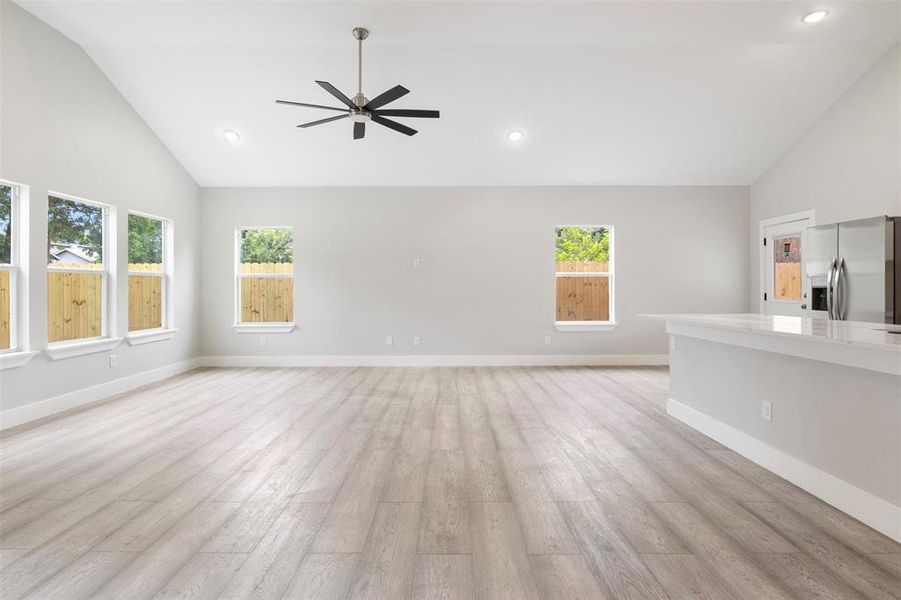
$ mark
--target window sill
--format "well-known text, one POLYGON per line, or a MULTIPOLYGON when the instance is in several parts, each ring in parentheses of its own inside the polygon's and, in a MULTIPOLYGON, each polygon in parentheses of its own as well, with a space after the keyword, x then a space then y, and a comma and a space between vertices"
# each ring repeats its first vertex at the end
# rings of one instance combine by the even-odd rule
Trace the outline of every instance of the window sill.
POLYGON ((29 362, 39 352, 35 351, 14 351, 0 354, 0 370, 10 369, 23 366, 29 362))
POLYGON ((617 325, 615 322, 602 322, 580 321, 557 321, 555 324, 556 329, 563 332, 598 332, 611 331, 615 329, 617 325))
POLYGON ((125 339, 130 346, 139 345, 172 339, 178 330, 173 328, 161 329, 140 330, 127 334, 125 339))
POLYGON ((100 338, 81 341, 51 344, 44 351, 54 360, 63 359, 110 350, 119 344, 123 338, 100 338))
POLYGON ((285 333, 289 333, 295 329, 295 323, 292 322, 288 323, 254 323, 236 324, 232 325, 232 329, 237 333, 242 334, 248 334, 267 333, 272 334, 285 333))

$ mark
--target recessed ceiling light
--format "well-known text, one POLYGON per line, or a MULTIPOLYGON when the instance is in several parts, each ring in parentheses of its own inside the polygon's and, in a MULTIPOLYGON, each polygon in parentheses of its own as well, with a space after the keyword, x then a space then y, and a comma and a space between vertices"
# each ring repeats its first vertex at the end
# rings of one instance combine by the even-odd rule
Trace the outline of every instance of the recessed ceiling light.
POLYGON ((517 142, 523 140, 523 132, 515 130, 510 132, 506 135, 510 141, 517 142))
POLYGON ((829 14, 827 10, 816 10, 805 15, 802 19, 803 23, 812 24, 817 23, 823 20, 829 14))
POLYGON ((237 143, 240 139, 240 135, 236 131, 232 130, 227 130, 223 132, 223 138, 227 141, 233 143, 237 143))

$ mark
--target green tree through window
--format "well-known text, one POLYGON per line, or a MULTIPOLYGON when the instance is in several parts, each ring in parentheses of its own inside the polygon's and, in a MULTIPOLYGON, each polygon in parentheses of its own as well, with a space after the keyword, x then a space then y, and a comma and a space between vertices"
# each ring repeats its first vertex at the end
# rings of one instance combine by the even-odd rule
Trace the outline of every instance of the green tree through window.
POLYGON ((248 229, 242 231, 241 252, 241 263, 293 263, 292 231, 288 229, 248 229))
POLYGON ((557 228, 556 233, 556 262, 570 261, 609 262, 609 230, 600 227, 592 228, 570 226, 557 228))
POLYGON ((102 263, 103 225, 103 210, 99 207, 80 202, 50 196, 48 204, 48 246, 64 246, 75 244, 86 246, 93 263, 102 263))
POLYGON ((163 224, 160 220, 133 214, 128 214, 128 263, 144 263, 159 264, 163 262, 163 224))
POLYGON ((10 186, 0 185, 0 264, 9 264, 11 261, 11 254, 12 238, 11 234, 12 220, 12 189, 10 186))

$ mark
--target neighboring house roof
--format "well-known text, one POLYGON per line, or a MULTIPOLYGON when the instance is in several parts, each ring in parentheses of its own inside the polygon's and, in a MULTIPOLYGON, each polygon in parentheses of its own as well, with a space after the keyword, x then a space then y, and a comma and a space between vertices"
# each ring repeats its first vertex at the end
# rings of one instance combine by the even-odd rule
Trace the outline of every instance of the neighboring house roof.
POLYGON ((96 262, 90 251, 86 246, 77 244, 71 244, 67 246, 55 244, 51 246, 49 260, 53 262, 70 263, 79 264, 96 262))

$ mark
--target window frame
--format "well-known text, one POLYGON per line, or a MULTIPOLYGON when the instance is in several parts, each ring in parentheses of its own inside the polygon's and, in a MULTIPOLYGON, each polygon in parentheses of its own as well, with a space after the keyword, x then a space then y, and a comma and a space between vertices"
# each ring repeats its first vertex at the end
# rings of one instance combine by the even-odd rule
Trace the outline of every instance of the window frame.
POLYGON ((296 273, 294 247, 294 227, 290 225, 271 226, 267 225, 257 226, 237 226, 234 230, 234 293, 234 308, 232 329, 238 333, 290 333, 295 327, 295 322, 241 322, 241 284, 243 279, 259 279, 263 278, 282 279, 291 279, 292 299, 292 316, 294 312, 295 293, 293 293, 296 273), (252 230, 264 230, 266 229, 287 230, 291 232, 292 252, 292 270, 290 274, 282 273, 266 273, 258 274, 241 272, 241 252, 242 232, 252 230))
POLYGON ((0 270, 9 272, 10 289, 9 310, 9 348, 0 350, 0 355, 9 355, 24 351, 20 328, 21 324, 19 293, 19 280, 21 276, 21 244, 20 199, 22 191, 20 185, 9 181, 0 179, 0 186, 11 187, 10 226, 10 263, 0 263, 0 270))
POLYGON ((569 227, 592 229, 602 228, 609 232, 609 255, 607 272, 557 272, 555 259, 554 264, 554 291, 555 289, 553 314, 555 328, 560 331, 569 332, 588 332, 611 331, 616 328, 615 279, 615 257, 616 253, 615 230, 614 225, 596 224, 589 225, 583 224, 559 224, 554 226, 554 241, 556 245, 556 233, 558 229, 569 227), (605 321, 562 321, 556 320, 557 311, 556 300, 556 293, 557 279, 566 277, 604 277, 608 279, 609 301, 609 319, 605 321))
MULTIPOLYGON (((47 342, 46 351, 53 359, 66 358, 86 353, 103 351, 113 347, 122 339, 116 337, 116 248, 116 206, 52 190, 47 190, 48 208, 45 212, 45 223, 49 246, 50 225, 49 218, 49 202, 51 198, 63 199, 96 207, 101 209, 102 244, 101 245, 103 269, 99 271, 101 278, 101 335, 97 336, 52 342, 47 342)), ((84 269, 76 269, 55 267, 45 260, 46 272, 85 273, 84 269)), ((49 285, 44 296, 49 300, 49 285)), ((45 314, 46 323, 49 330, 49 320, 45 314)))
MULTIPOLYGON (((126 255, 126 265, 127 277, 136 276, 152 276, 161 278, 162 301, 161 312, 161 327, 133 330, 129 330, 126 324, 126 338, 131 345, 139 344, 170 339, 175 334, 174 293, 175 280, 174 273, 174 223, 172 219, 134 210, 128 210, 126 217, 126 236, 130 235, 128 216, 132 215, 161 222, 162 232, 162 271, 132 271, 127 268, 130 264, 130 257, 126 255)), ((131 308, 131 299, 127 297, 128 307, 131 308)), ((127 284, 127 290, 131 290, 127 284)))

